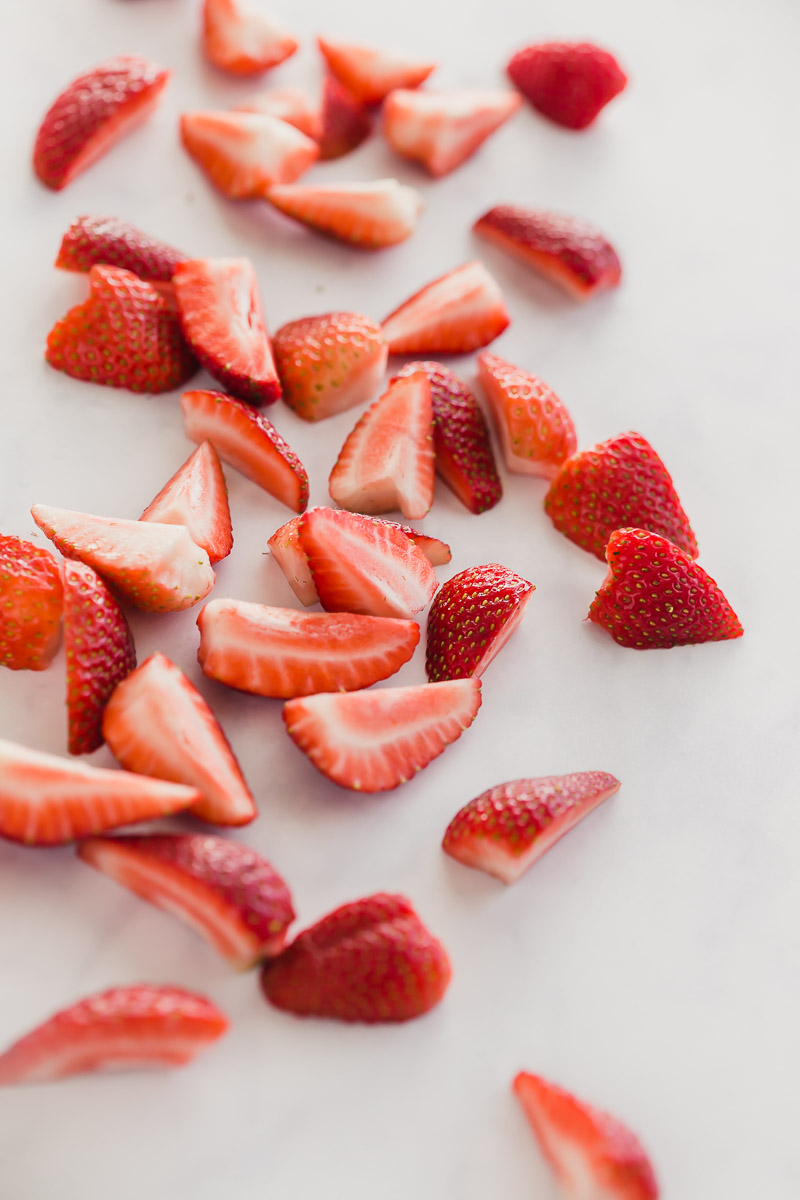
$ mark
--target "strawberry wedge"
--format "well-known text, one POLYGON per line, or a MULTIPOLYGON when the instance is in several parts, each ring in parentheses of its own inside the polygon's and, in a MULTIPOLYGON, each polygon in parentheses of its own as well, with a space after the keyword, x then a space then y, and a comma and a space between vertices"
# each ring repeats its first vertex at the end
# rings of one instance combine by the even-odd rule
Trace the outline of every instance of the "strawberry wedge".
POLYGON ((510 322, 501 290, 481 261, 472 261, 433 281, 414 295, 383 321, 382 330, 391 354, 463 354, 485 346, 499 336, 510 322))
POLYGON ((210 441, 204 441, 193 453, 165 485, 140 517, 140 521, 182 525, 186 527, 193 541, 207 551, 211 563, 215 564, 229 555, 233 545, 233 538, 226 482, 218 455, 210 441))
POLYGON ((217 188, 230 199, 255 199, 263 197, 271 186, 295 181, 319 156, 319 145, 295 127, 264 112, 191 111, 181 116, 181 137, 184 146, 217 188))
POLYGON ((178 263, 185 261, 186 255, 163 242, 143 232, 128 222, 115 217, 90 215, 77 217, 71 224, 63 236, 55 264, 59 269, 87 273, 93 265, 103 264, 128 270, 143 280, 155 283, 168 284, 178 263))
POLYGON ((395 51, 346 42, 341 42, 319 37, 318 45, 332 74, 358 99, 364 104, 371 105, 380 104, 394 89, 418 87, 436 68, 436 62, 399 55, 395 51))
POLYGON ((388 178, 363 183, 289 184, 271 187, 266 198, 283 213, 320 233, 364 249, 380 249, 397 244, 407 239, 415 230, 422 207, 422 198, 417 190, 400 184, 396 179, 388 178))
POLYGON ((58 564, 51 552, 11 535, 0 535, 0 666, 13 670, 45 670, 53 659, 60 645, 63 602, 63 586, 58 564))
POLYGON ((484 353, 478 357, 478 377, 487 397, 496 432, 502 447, 506 466, 510 472, 553 479, 578 448, 574 423, 567 408, 549 386, 536 376, 492 354, 484 353))
POLYGON ((381 387, 388 351, 379 327, 374 322, 358 313, 334 312, 292 321, 281 327, 274 336, 273 350, 285 402, 304 420, 317 421, 339 413, 373 398, 381 387))
POLYGON ((427 621, 426 672, 431 681, 482 675, 518 627, 535 589, 534 585, 501 564, 492 563, 465 569, 446 582, 434 598, 427 621))
POLYGON ((463 163, 521 106, 521 98, 513 91, 465 90, 441 91, 400 89, 392 92, 387 98, 383 112, 383 133, 391 148, 402 157, 418 161, 436 178, 447 174, 463 163))
POLYGON ((263 6, 244 0, 204 0, 203 9, 202 46, 208 60, 219 68, 236 76, 247 76, 259 73, 279 65, 298 50, 298 42, 264 11, 263 6))
POLYGON ((368 138, 372 130, 372 118, 368 109, 345 87, 331 74, 324 79, 320 112, 318 137, 321 161, 328 161, 342 157, 354 150, 368 138))
POLYGON ((272 88, 266 91, 257 93, 236 106, 233 111, 242 112, 261 113, 275 117, 297 128, 311 139, 318 142, 320 133, 320 120, 318 108, 308 94, 298 89, 287 88, 283 89, 272 88))

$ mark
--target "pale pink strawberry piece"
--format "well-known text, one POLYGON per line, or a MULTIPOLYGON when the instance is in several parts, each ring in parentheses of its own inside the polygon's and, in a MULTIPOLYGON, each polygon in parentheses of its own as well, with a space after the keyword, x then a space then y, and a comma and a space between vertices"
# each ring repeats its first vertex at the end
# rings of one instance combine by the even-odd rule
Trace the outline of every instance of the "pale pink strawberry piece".
POLYGON ((435 177, 440 177, 450 172, 467 160, 523 103, 518 94, 512 91, 458 90, 437 92, 424 90, 396 90, 389 95, 383 108, 383 133, 391 148, 401 156, 420 162, 435 177))
POLYGON ((405 57, 393 51, 319 38, 318 44, 332 74, 361 102, 368 105, 379 104, 396 88, 416 88, 432 73, 436 66, 435 62, 405 57))
POLYGON ((422 207, 422 198, 415 189, 402 185, 395 179, 382 179, 365 183, 289 184, 272 187, 267 194, 267 199, 282 212, 321 233, 364 249, 379 249, 394 245, 406 239, 414 232, 422 207))
POLYGON ((221 69, 238 76, 257 74, 280 64, 297 51, 299 43, 265 11, 263 4, 246 0, 204 0, 202 43, 204 52, 209 61, 221 69))
POLYGON ((139 520, 186 526, 194 542, 206 550, 213 565, 229 555, 233 545, 233 539, 226 481, 218 455, 210 441, 205 441, 191 455, 165 485, 143 513, 139 520))
POLYGON ((382 330, 391 354, 463 354, 487 345, 502 333, 510 321, 501 290, 481 261, 472 261, 433 281, 416 293, 384 320, 382 330))
POLYGON ((253 199, 263 197, 273 185, 295 181, 320 155, 317 143, 288 123, 266 113, 204 110, 183 113, 181 117, 181 135, 184 146, 218 188, 228 197, 234 199, 253 199))
POLYGON ((320 114, 318 106, 308 94, 298 89, 287 88, 283 89, 274 88, 257 94, 234 107, 233 111, 265 114, 287 122, 315 141, 320 140, 320 114))
POLYGON ((567 409, 551 388, 536 376, 492 354, 484 353, 478 357, 479 379, 487 397, 496 432, 502 446, 507 469, 511 472, 553 479, 567 460, 575 453, 577 446, 575 426, 567 409))

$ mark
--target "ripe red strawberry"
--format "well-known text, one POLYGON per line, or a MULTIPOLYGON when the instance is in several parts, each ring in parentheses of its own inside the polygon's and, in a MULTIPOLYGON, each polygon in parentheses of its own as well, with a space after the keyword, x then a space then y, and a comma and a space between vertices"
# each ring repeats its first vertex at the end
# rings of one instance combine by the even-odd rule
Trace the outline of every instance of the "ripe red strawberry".
POLYGON ((345 441, 329 478, 329 490, 332 498, 339 506, 368 513, 378 513, 399 509, 407 519, 420 519, 426 515, 433 502, 434 479, 433 420, 430 383, 422 371, 412 376, 392 382, 384 395, 363 414, 345 441))
POLYGON ((261 113, 269 115, 284 121, 298 129, 311 139, 318 141, 320 136, 320 115, 317 107, 305 92, 295 89, 272 89, 257 94, 235 107, 233 111, 261 113))
POLYGON ((255 803, 226 737, 209 706, 179 668, 161 653, 154 653, 116 688, 104 710, 102 728, 109 749, 125 768, 138 774, 185 784, 197 790, 202 796, 190 806, 193 814, 214 824, 241 825, 250 822, 257 814, 255 803))
POLYGON ((356 313, 335 312, 289 322, 278 330, 273 340, 273 351, 284 400, 299 416, 310 421, 322 420, 371 399, 379 389, 387 361, 388 350, 379 327, 368 318, 356 313))
POLYGON ((619 285, 621 277, 621 264, 613 247, 597 228, 582 220, 546 211, 511 205, 498 205, 486 212, 474 225, 474 232, 496 244, 559 286, 575 299, 582 300, 619 285))
POLYGON ((522 104, 520 97, 513 91, 464 90, 437 91, 395 90, 387 97, 383 112, 383 132, 391 147, 401 156, 418 161, 435 177, 440 177, 452 171, 470 157, 522 104))
POLYGON ((377 522, 402 532, 406 536, 414 542, 433 566, 445 565, 451 561, 452 555, 450 546, 440 539, 400 523, 382 518, 378 518, 377 522))
POLYGON ((197 364, 185 342, 177 316, 155 285, 140 279, 128 270, 95 264, 89 271, 90 294, 87 300, 69 310, 48 334, 45 357, 52 366, 77 379, 142 392, 157 393, 171 390, 184 384, 197 370, 197 364))
POLYGON ((331 72, 361 103, 369 105, 379 104, 396 88, 416 88, 432 73, 436 66, 434 62, 407 58, 390 51, 319 38, 318 44, 331 72))
POLYGON ((227 1018, 204 997, 173 987, 140 984, 113 989, 87 998, 58 1013, 15 1043, 0 1056, 0 1085, 48 1082, 77 1074, 120 1069, 123 1065, 132 1067, 175 1066, 188 1062, 202 1049, 227 1031, 227 1018))
POLYGON ((6 741, 0 741, 0 836, 29 845, 55 845, 136 822, 154 819, 183 810, 199 801, 201 796, 196 789, 158 780, 152 780, 123 771, 100 769, 74 759, 67 760, 6 741))
POLYGON ((80 858, 147 901, 186 922, 235 968, 244 971, 263 959, 281 952, 294 914, 289 888, 273 867, 250 847, 216 836, 201 834, 167 834, 92 838, 81 843, 77 851, 80 858))
POLYGON ((471 725, 481 704, 481 685, 477 677, 408 687, 385 688, 334 694, 326 693, 286 701, 282 714, 290 737, 321 773, 340 787, 368 793, 391 790, 406 782, 437 757, 471 725))
POLYGON ((627 432, 575 455, 562 468, 553 481, 544 502, 545 509, 556 528, 571 540, 603 561, 608 538, 615 529, 632 526, 662 535, 695 559, 698 555, 697 542, 666 467, 647 440, 637 432, 627 432))
POLYGON ((128 222, 115 217, 90 216, 77 217, 64 234, 55 263, 56 267, 69 271, 88 272, 96 264, 121 268, 132 272, 141 279, 153 283, 170 283, 176 266, 188 256, 163 242, 143 232, 128 222))
POLYGON ((353 151, 368 138, 372 130, 372 119, 368 110, 353 96, 351 92, 330 75, 324 79, 320 119, 319 141, 320 147, 320 158, 325 161, 339 158, 353 151))
POLYGON ((238 76, 257 74, 278 65, 295 53, 299 43, 264 12, 263 8, 249 4, 244 0, 204 0, 202 44, 204 52, 209 61, 221 69, 238 76))
POLYGON ((203 110, 183 113, 181 117, 181 135, 184 147, 224 195, 234 199, 255 199, 263 197, 272 185, 295 181, 319 156, 319 145, 295 127, 273 116, 260 112, 248 112, 203 110))
POLYGON ((538 1075, 522 1072, 514 1080, 513 1086, 545 1157, 555 1173, 563 1196, 568 1200, 658 1200, 659 1190, 653 1170, 645 1151, 636 1135, 616 1118, 591 1106, 538 1075))
POLYGON ((91 753, 104 743, 101 724, 103 710, 113 690, 136 666, 136 652, 128 622, 116 601, 95 571, 84 563, 67 559, 63 563, 64 613, 64 635, 67 670, 68 751, 75 755, 91 753))
POLYGON ((606 629, 619 644, 636 649, 662 648, 741 637, 743 633, 741 623, 715 581, 682 550, 662 536, 642 529, 624 528, 613 531, 605 548, 609 571, 590 608, 588 618, 606 629))
POLYGON ((170 479, 144 511, 139 520, 185 526, 195 544, 205 549, 212 565, 230 555, 233 539, 226 481, 218 455, 210 441, 203 441, 170 479))
POLYGON ((552 479, 577 448, 575 427, 569 412, 553 391, 538 377, 494 355, 484 353, 478 357, 479 379, 489 401, 495 429, 502 446, 507 469, 512 473, 527 474, 552 479))
POLYGON ((305 468, 284 439, 266 418, 249 405, 217 391, 189 391, 180 398, 187 437, 196 442, 211 441, 221 458, 294 511, 302 512, 308 503, 308 480, 305 468))
POLYGON ((142 57, 120 56, 100 63, 75 79, 56 99, 46 114, 37 133, 33 159, 35 171, 41 182, 58 191, 113 146, 122 136, 145 119, 155 107, 171 73, 142 57))
POLYGON ((415 189, 401 185, 396 179, 382 179, 366 183, 332 184, 289 184, 271 188, 266 197, 282 212, 323 234, 365 249, 380 249, 402 242, 414 232, 422 206, 421 197, 415 189))
POLYGON ((482 870, 508 884, 514 883, 562 837, 606 799, 618 791, 621 783, 610 774, 596 771, 513 781, 492 787, 471 801, 458 812, 447 827, 442 844, 446 853, 466 865, 482 870))
POLYGON ((62 608, 62 583, 57 563, 49 552, 11 535, 0 535, 0 665, 15 670, 25 669, 44 670, 55 656, 60 641, 62 608))
POLYGON ((467 568, 443 584, 432 602, 427 625, 426 670, 429 680, 436 681, 482 675, 520 623, 535 586, 504 566, 494 563, 467 568))
POLYGON ((471 512, 478 514, 495 506, 502 497, 502 486, 498 475, 485 418, 474 396, 464 383, 439 363, 422 361, 405 364, 395 378, 402 378, 423 370, 430 381, 433 411, 435 464, 437 472, 459 499, 471 512))
POLYGON ((126 602, 146 611, 162 612, 179 611, 190 607, 209 593, 214 583, 214 573, 205 551, 194 543, 185 527, 102 517, 43 505, 34 505, 31 510, 34 520, 65 557, 81 560, 99 573, 126 602))
POLYGON ((472 261, 433 281, 411 297, 384 320, 382 330, 391 354, 467 353, 491 343, 511 322, 499 286, 480 261, 472 261))
POLYGON ((512 57, 507 68, 509 77, 537 110, 554 122, 571 129, 580 130, 590 125, 605 105, 624 89, 627 78, 613 55, 589 43, 558 43, 554 42, 527 46, 512 57))

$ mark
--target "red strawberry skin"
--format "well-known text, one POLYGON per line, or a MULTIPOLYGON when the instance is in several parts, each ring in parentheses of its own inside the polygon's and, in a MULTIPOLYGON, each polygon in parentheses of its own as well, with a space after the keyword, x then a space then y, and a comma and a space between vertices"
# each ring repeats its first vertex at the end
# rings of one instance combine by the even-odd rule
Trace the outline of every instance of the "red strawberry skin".
POLYGON ((409 901, 401 895, 377 894, 339 908, 299 935, 282 955, 263 966, 261 986, 270 1004, 300 1016, 327 1017, 349 1022, 401 1022, 421 1016, 439 1003, 451 979, 451 969, 446 951, 421 922, 409 901))
POLYGON ((15 670, 44 670, 52 660, 60 644, 63 591, 58 564, 50 553, 14 536, 0 534, 0 665, 15 670))
POLYGON ((551 479, 576 450, 577 437, 572 417, 563 403, 546 383, 534 375, 492 354, 484 353, 478 359, 479 379, 487 397, 497 433, 502 446, 507 469, 513 473, 535 475, 551 479))
POLYGON ((372 119, 368 110, 331 74, 324 79, 319 135, 320 159, 324 161, 340 158, 354 150, 368 138, 372 129, 372 119))
POLYGON ((627 77, 612 54, 590 43, 558 43, 554 42, 528 46, 514 55, 507 66, 509 77, 537 110, 554 122, 574 130, 581 130, 592 124, 601 110, 626 87, 627 77))
POLYGON ((273 339, 273 351, 285 401, 303 420, 316 421, 343 411, 373 398, 383 377, 388 351, 379 327, 368 318, 356 313, 334 312, 290 322, 280 328, 273 339))
POLYGON ((520 623, 526 606, 535 589, 534 585, 500 564, 493 563, 465 569, 441 586, 432 603, 427 625, 426 672, 431 682, 481 675, 520 623))
POLYGON ((64 234, 55 264, 60 269, 88 273, 92 266, 99 264, 122 268, 131 271, 141 279, 151 282, 169 283, 178 264, 186 260, 187 256, 163 242, 143 232, 128 222, 115 217, 89 215, 76 218, 64 234))

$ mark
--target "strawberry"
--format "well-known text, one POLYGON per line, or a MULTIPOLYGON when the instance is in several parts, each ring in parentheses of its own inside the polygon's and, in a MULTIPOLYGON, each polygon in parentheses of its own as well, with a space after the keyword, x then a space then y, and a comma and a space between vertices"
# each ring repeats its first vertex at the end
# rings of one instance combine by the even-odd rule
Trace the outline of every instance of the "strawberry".
POLYGON ((204 997, 170 986, 140 985, 112 989, 87 998, 58 1013, 11 1046, 0 1058, 0 1085, 47 1082, 77 1074, 119 1069, 123 1065, 132 1067, 173 1066, 187 1063, 202 1049, 227 1031, 227 1018, 204 997))
POLYGON ((549 1165, 553 1168, 564 1200, 658 1200, 659 1190, 653 1170, 645 1151, 636 1135, 616 1118, 591 1106, 537 1075, 521 1071, 514 1080, 513 1087, 549 1165))
POLYGON ((436 471, 470 512, 478 514, 495 506, 502 497, 502 486, 498 475, 485 418, 475 398, 464 383, 438 362, 413 362, 405 365, 395 378, 402 378, 422 370, 427 375, 431 388, 435 463, 436 471))
POLYGON ((41 181, 54 190, 59 190, 113 146, 122 136, 145 119, 156 106, 171 73, 142 57, 120 56, 102 62, 75 79, 56 99, 44 117, 37 134, 33 158, 34 170, 41 181))
POLYGON ((301 417, 309 421, 322 420, 371 399, 380 387, 387 359, 388 351, 379 327, 368 318, 356 313, 334 312, 290 322, 278 329, 273 340, 273 352, 285 402, 301 417))
POLYGON ((535 586, 500 564, 492 563, 466 569, 447 581, 435 596, 429 613, 427 627, 426 670, 429 680, 434 681, 480 676, 497 655, 520 623, 535 586))
POLYGON ((195 545, 185 527, 102 517, 43 505, 34 505, 31 510, 34 520, 65 557, 78 559, 94 569, 129 603, 145 611, 162 612, 180 611, 190 607, 209 593, 214 583, 214 573, 205 550, 195 545))
POLYGON ((372 129, 372 121, 369 111, 340 83, 332 75, 324 79, 320 117, 320 130, 319 134, 320 158, 325 161, 339 158, 353 151, 369 137, 372 129))
POLYGON ((103 710, 113 690, 136 666, 136 653, 132 635, 126 618, 105 584, 92 568, 81 562, 65 560, 62 565, 64 596, 64 636, 67 668, 68 751, 75 755, 91 753, 104 743, 101 724, 103 710))
POLYGON ((11 535, 0 535, 0 665, 15 670, 44 670, 55 656, 60 642, 63 592, 58 565, 49 552, 11 535))
POLYGON ((233 111, 267 114, 284 121, 298 129, 312 140, 319 141, 320 135, 320 114, 316 105, 306 93, 297 89, 272 89, 254 95, 247 101, 235 106, 233 111))
POLYGON ((396 88, 414 88, 421 84, 435 69, 437 63, 399 56, 394 52, 350 43, 334 42, 329 39, 318 38, 318 45, 332 74, 363 104, 370 105, 379 104, 396 88))
POLYGON ((246 970, 264 958, 281 952, 294 914, 289 888, 269 863, 249 847, 217 836, 202 834, 167 834, 93 838, 80 843, 77 852, 81 859, 147 901, 186 922, 237 970, 246 970))
POLYGON ((445 565, 451 561, 452 555, 450 546, 438 538, 394 521, 378 518, 377 523, 398 530, 414 542, 419 550, 421 550, 432 566, 445 565))
POLYGON ((332 184, 288 184, 271 188, 267 194, 268 200, 283 213, 306 224, 318 232, 364 249, 379 249, 394 245, 406 239, 414 232, 422 206, 421 197, 415 189, 401 185, 396 179, 382 179, 366 183, 332 184))
POLYGON ((308 480, 305 468, 284 439, 266 418, 247 404, 218 392, 208 391, 189 391, 180 398, 187 437, 196 442, 211 441, 221 458, 294 511, 302 512, 308 503, 308 480))
POLYGON ((435 759, 471 725, 481 704, 481 685, 477 677, 436 683, 333 694, 327 693, 289 700, 284 704, 283 717, 290 737, 321 773, 340 787, 368 793, 393 790, 435 759))
POLYGON ((202 799, 196 789, 158 780, 152 780, 123 771, 100 769, 80 761, 64 759, 6 741, 0 741, 0 836, 29 845, 56 845, 135 822, 150 820, 186 809, 202 799))
POLYGON ((657 533, 633 528, 624 528, 613 531, 605 548, 609 571, 590 608, 588 618, 606 629, 619 644, 636 649, 660 648, 737 638, 743 635, 741 623, 715 581, 681 549, 657 533))
POLYGON ((195 788, 202 796, 190 807, 193 814, 214 824, 241 825, 250 822, 257 814, 255 804, 228 741, 209 706, 179 668, 160 652, 151 656, 115 689, 106 706, 103 716, 103 734, 111 752, 127 770, 195 788))
POLYGON ((214 111, 204 110, 183 113, 181 117, 181 136, 184 146, 222 193, 231 199, 255 199, 263 197, 272 185, 295 181, 319 156, 319 145, 298 129, 274 116, 261 112, 214 111))
POLYGON ((574 130, 584 129, 592 123, 603 108, 626 87, 627 78, 613 55, 590 43, 553 43, 528 45, 512 57, 507 68, 510 79, 538 111, 556 123, 574 130))
POLYGON ((387 97, 383 112, 383 131, 386 139, 394 151, 403 157, 418 161, 435 177, 440 177, 450 172, 467 160, 521 105, 522 101, 514 91, 464 90, 437 91, 395 90, 387 97))
POLYGON ((195 544, 205 549, 212 565, 230 555, 233 544, 233 538, 226 481, 218 455, 210 441, 203 441, 165 485, 143 513, 139 520, 185 526, 195 544))
POLYGON ((378 513, 399 509, 409 520, 425 517, 433 502, 434 474, 431 389, 427 376, 421 371, 414 375, 391 383, 384 395, 363 414, 345 441, 329 478, 329 489, 332 499, 340 506, 370 513, 378 513))
POLYGON ((471 801, 458 812, 447 827, 442 844, 446 853, 466 865, 482 870, 508 884, 514 883, 561 838, 603 801, 618 791, 620 784, 611 774, 596 771, 513 781, 492 787, 471 801))
POLYGON ((257 5, 250 4, 243 0, 204 0, 202 39, 203 51, 210 62, 224 71, 240 76, 260 73, 279 64, 294 54, 298 48, 298 42, 274 21, 257 5))
POLYGON ((384 320, 382 330, 391 354, 467 353, 487 345, 502 333, 510 321, 499 286, 480 261, 472 261, 435 280, 416 293, 384 320))
POLYGON ((687 516, 682 507, 670 476, 660 457, 642 435, 629 431, 577 454, 566 462, 554 479, 544 501, 545 509, 556 528, 571 540, 603 561, 608 537, 614 530, 624 526, 633 526, 662 535, 695 559, 698 555, 697 543, 687 516))
POLYGON ((129 270, 94 264, 89 271, 89 298, 71 309, 51 330, 48 336, 45 357, 52 366, 77 379, 143 392, 156 393, 172 390, 186 382, 197 371, 197 364, 184 340, 178 318, 155 285, 140 279, 129 270))
POLYGON ((574 424, 568 411, 555 393, 538 377, 494 355, 484 353, 478 357, 479 378, 489 402, 496 432, 502 446, 507 469, 513 473, 534 475, 550 479, 555 477, 564 463, 575 453, 577 442, 574 424))
POLYGON ((93 264, 106 265, 130 271, 143 280, 153 283, 169 283, 177 265, 185 260, 187 256, 163 242, 141 231, 129 222, 114 217, 80 216, 73 221, 63 236, 55 264, 58 268, 78 272, 89 272, 93 264))

